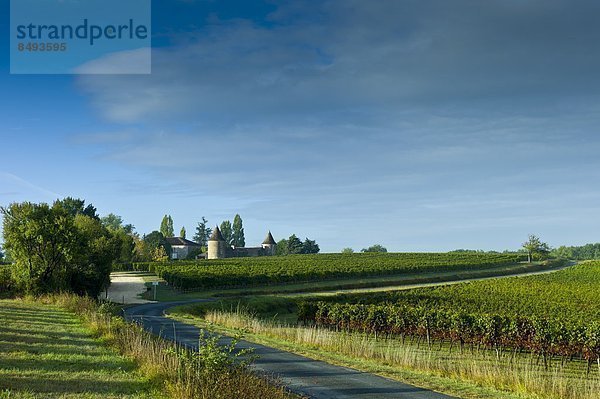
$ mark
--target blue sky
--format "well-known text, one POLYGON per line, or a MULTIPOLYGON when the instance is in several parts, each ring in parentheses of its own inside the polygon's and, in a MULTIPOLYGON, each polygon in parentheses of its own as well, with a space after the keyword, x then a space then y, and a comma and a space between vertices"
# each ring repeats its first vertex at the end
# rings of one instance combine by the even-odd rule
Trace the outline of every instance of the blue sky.
POLYGON ((239 213, 243 216, 248 244, 259 243, 270 228, 277 240, 293 233, 316 240, 324 251, 338 251, 344 247, 362 248, 377 242, 395 251, 441 251, 459 248, 496 249, 518 248, 530 232, 536 234, 553 246, 600 242, 597 224, 600 214, 600 137, 600 48, 600 4, 592 1, 379 1, 341 0, 319 1, 153 1, 153 73, 148 76, 93 76, 9 75, 8 0, 2 0, 0 55, 0 204, 16 201, 50 201, 59 196, 78 196, 96 205, 101 213, 116 212, 143 234, 158 228, 163 214, 172 214, 176 227, 191 231, 203 215, 213 224, 239 213))

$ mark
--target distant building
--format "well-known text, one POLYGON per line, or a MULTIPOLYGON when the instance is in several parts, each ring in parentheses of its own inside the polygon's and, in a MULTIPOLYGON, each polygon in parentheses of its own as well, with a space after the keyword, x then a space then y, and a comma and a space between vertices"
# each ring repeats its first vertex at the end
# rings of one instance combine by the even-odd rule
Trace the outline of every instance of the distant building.
POLYGON ((271 256, 275 255, 276 243, 270 231, 268 233, 260 247, 235 247, 228 245, 222 235, 218 225, 214 230, 208 242, 208 259, 218 259, 238 257, 248 257, 271 256))
POLYGON ((172 237, 168 238, 165 238, 166 242, 172 247, 171 259, 175 260, 180 259, 186 259, 192 251, 200 249, 201 247, 200 245, 192 241, 179 237, 172 237))

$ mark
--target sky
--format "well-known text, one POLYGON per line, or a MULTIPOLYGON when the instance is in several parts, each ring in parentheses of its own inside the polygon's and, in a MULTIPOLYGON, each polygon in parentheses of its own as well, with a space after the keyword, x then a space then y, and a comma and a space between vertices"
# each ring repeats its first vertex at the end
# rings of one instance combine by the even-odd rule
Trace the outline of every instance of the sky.
POLYGON ((554 247, 599 242, 600 172, 600 3, 596 1, 536 0, 453 0, 385 0, 263 1, 156 0, 152 2, 152 74, 144 75, 9 75, 9 0, 0 0, 0 133, 0 205, 23 201, 46 202, 72 195, 95 205, 101 214, 116 213, 143 234, 159 228, 163 215, 172 214, 176 230, 185 225, 189 237, 203 215, 214 225, 239 213, 243 217, 247 244, 258 245, 270 229, 277 240, 294 234, 316 240, 323 252, 336 252, 348 246, 358 250, 379 242, 391 251, 443 251, 461 248, 492 250, 517 249, 533 232, 554 247))

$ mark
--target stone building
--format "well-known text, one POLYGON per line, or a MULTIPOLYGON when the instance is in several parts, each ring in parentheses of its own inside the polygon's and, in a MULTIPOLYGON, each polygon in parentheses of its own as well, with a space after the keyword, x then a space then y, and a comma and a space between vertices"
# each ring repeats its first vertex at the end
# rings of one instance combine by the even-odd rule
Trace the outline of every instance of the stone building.
POLYGON ((186 259, 192 251, 200 249, 200 245, 192 241, 179 237, 168 237, 170 238, 165 238, 166 242, 170 245, 172 250, 171 255, 171 259, 175 260, 180 259, 186 259))
POLYGON ((276 243, 270 231, 268 233, 260 247, 234 247, 227 244, 218 226, 214 230, 208 242, 208 250, 207 259, 220 259, 238 257, 248 257, 271 256, 275 255, 276 243))

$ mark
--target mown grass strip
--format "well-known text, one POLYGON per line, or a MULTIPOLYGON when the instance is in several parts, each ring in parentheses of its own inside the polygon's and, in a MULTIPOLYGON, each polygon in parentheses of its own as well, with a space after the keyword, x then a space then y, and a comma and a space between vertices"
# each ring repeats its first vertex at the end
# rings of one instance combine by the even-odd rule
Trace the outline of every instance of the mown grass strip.
POLYGON ((0 305, 0 384, 0 398, 91 398, 155 398, 161 396, 148 377, 141 373, 133 359, 121 355, 96 337, 93 330, 88 327, 74 314, 56 306, 17 300, 1 300, 0 305))

